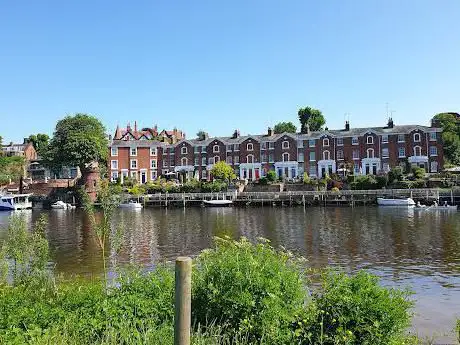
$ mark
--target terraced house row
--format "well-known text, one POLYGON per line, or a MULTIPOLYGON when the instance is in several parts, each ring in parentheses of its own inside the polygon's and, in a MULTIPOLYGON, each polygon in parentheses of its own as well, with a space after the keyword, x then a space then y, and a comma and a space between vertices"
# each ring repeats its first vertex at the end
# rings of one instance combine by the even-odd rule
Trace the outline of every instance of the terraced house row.
POLYGON ((375 174, 386 172, 398 165, 406 169, 415 166, 423 167, 428 172, 439 172, 443 165, 443 148, 441 140, 441 129, 433 126, 407 125, 395 126, 390 118, 385 127, 359 128, 351 128, 348 120, 343 129, 303 133, 289 133, 275 134, 271 127, 265 134, 241 136, 238 130, 228 137, 210 137, 206 134, 196 139, 186 139, 184 134, 178 130, 158 132, 156 128, 133 129, 129 126, 122 131, 118 126, 114 136, 110 141, 110 170, 112 180, 123 179, 129 176, 143 183, 153 180, 162 175, 166 176, 181 173, 188 177, 206 180, 211 180, 210 170, 217 161, 225 161, 234 168, 237 176, 242 179, 256 180, 265 175, 270 170, 274 170, 278 176, 290 179, 301 177, 305 171, 312 177, 322 178, 325 174, 351 172, 358 174, 375 174))

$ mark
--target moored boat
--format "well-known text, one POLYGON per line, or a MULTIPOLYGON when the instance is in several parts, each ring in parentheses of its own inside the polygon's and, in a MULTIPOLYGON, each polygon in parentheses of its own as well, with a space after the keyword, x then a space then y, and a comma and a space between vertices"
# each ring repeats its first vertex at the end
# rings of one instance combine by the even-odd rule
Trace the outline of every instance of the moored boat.
POLYGON ((377 204, 380 206, 414 206, 416 205, 415 201, 411 198, 394 199, 390 198, 377 198, 377 204))
POLYGON ((203 202, 205 206, 218 206, 222 207, 225 206, 229 206, 234 203, 233 202, 232 200, 227 200, 223 199, 225 200, 204 200, 203 202))
POLYGON ((122 203, 118 206, 121 208, 132 209, 140 209, 144 206, 140 203, 135 201, 130 201, 126 203, 122 203))
POLYGON ((54 209, 62 209, 66 210, 71 209, 75 209, 75 206, 72 205, 68 203, 66 203, 62 201, 58 201, 52 204, 51 203, 51 208, 54 209))
POLYGON ((12 194, 10 195, 1 195, 0 198, 0 210, 14 210, 31 209, 32 207, 32 203, 29 199, 29 197, 33 194, 12 194))

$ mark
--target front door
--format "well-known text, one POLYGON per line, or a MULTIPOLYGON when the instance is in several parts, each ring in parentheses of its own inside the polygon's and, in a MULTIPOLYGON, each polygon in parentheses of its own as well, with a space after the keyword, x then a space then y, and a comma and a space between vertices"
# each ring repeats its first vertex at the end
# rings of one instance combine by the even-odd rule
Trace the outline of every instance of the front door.
POLYGON ((248 178, 249 180, 253 180, 253 169, 251 168, 249 169, 248 170, 248 178))
POLYGON ((258 168, 256 168, 255 171, 255 178, 257 181, 260 177, 260 173, 258 168))
POLYGON ((146 172, 142 171, 144 172, 141 172, 141 183, 144 184, 148 181, 147 180, 146 172))

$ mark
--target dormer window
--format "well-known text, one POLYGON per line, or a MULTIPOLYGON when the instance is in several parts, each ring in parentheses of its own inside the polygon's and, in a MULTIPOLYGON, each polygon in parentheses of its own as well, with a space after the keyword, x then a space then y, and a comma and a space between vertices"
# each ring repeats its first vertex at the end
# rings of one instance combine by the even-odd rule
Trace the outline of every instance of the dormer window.
POLYGON ((181 154, 187 154, 188 151, 186 146, 182 146, 184 147, 181 147, 181 154))
POLYGON ((421 141, 421 137, 419 133, 414 133, 413 138, 414 142, 419 142, 421 141))
POLYGON ((328 138, 324 138, 323 141, 323 145, 324 147, 328 147, 329 145, 329 139, 328 138))
POLYGON ((247 146, 247 151, 253 151, 253 144, 252 143, 248 143, 247 146))
POLYGON ((215 153, 219 153, 220 152, 220 148, 219 145, 214 145, 213 148, 213 152, 215 153))
POLYGON ((367 140, 366 138, 367 144, 373 144, 373 136, 367 136, 367 140))
POLYGON ((289 146, 289 141, 283 141, 282 144, 282 148, 285 149, 289 149, 290 145, 289 146))

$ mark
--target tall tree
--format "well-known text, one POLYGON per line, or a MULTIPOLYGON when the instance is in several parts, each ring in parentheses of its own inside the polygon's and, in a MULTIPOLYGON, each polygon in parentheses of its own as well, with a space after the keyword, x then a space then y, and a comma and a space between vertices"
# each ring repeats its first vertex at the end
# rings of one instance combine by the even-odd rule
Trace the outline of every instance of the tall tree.
POLYGON ((34 134, 29 136, 29 140, 33 145, 38 154, 41 155, 44 153, 47 148, 49 144, 49 137, 47 134, 43 134, 39 133, 40 134, 34 134))
POLYGON ((312 131, 318 131, 322 129, 326 122, 324 116, 320 110, 309 107, 299 108, 298 114, 299 120, 301 124, 301 132, 305 134, 308 130, 308 127, 312 131))
POLYGON ((201 130, 199 130, 196 134, 197 138, 201 140, 204 139, 204 138, 206 135, 205 131, 201 130))
POLYGON ((292 122, 278 122, 274 127, 274 133, 276 134, 285 133, 296 133, 297 128, 296 127, 292 122))
POLYGON ((216 179, 224 181, 229 182, 235 179, 236 175, 232 167, 224 161, 219 161, 212 167, 211 172, 212 176, 216 179))
POLYGON ((460 165, 460 122, 453 113, 440 113, 435 115, 433 119, 443 130, 442 135, 445 156, 446 156, 448 162, 455 165, 460 165))
POLYGON ((0 134, 0 158, 3 154, 3 149, 2 151, 3 142, 3 138, 0 134))
POLYGON ((44 158, 51 167, 55 167, 64 165, 69 166, 78 166, 84 176, 87 169, 87 165, 95 161, 104 165, 107 158, 108 152, 108 141, 106 136, 105 129, 101 122, 95 117, 90 115, 78 113, 73 116, 68 116, 57 122, 53 137, 50 142, 49 147, 44 158))

